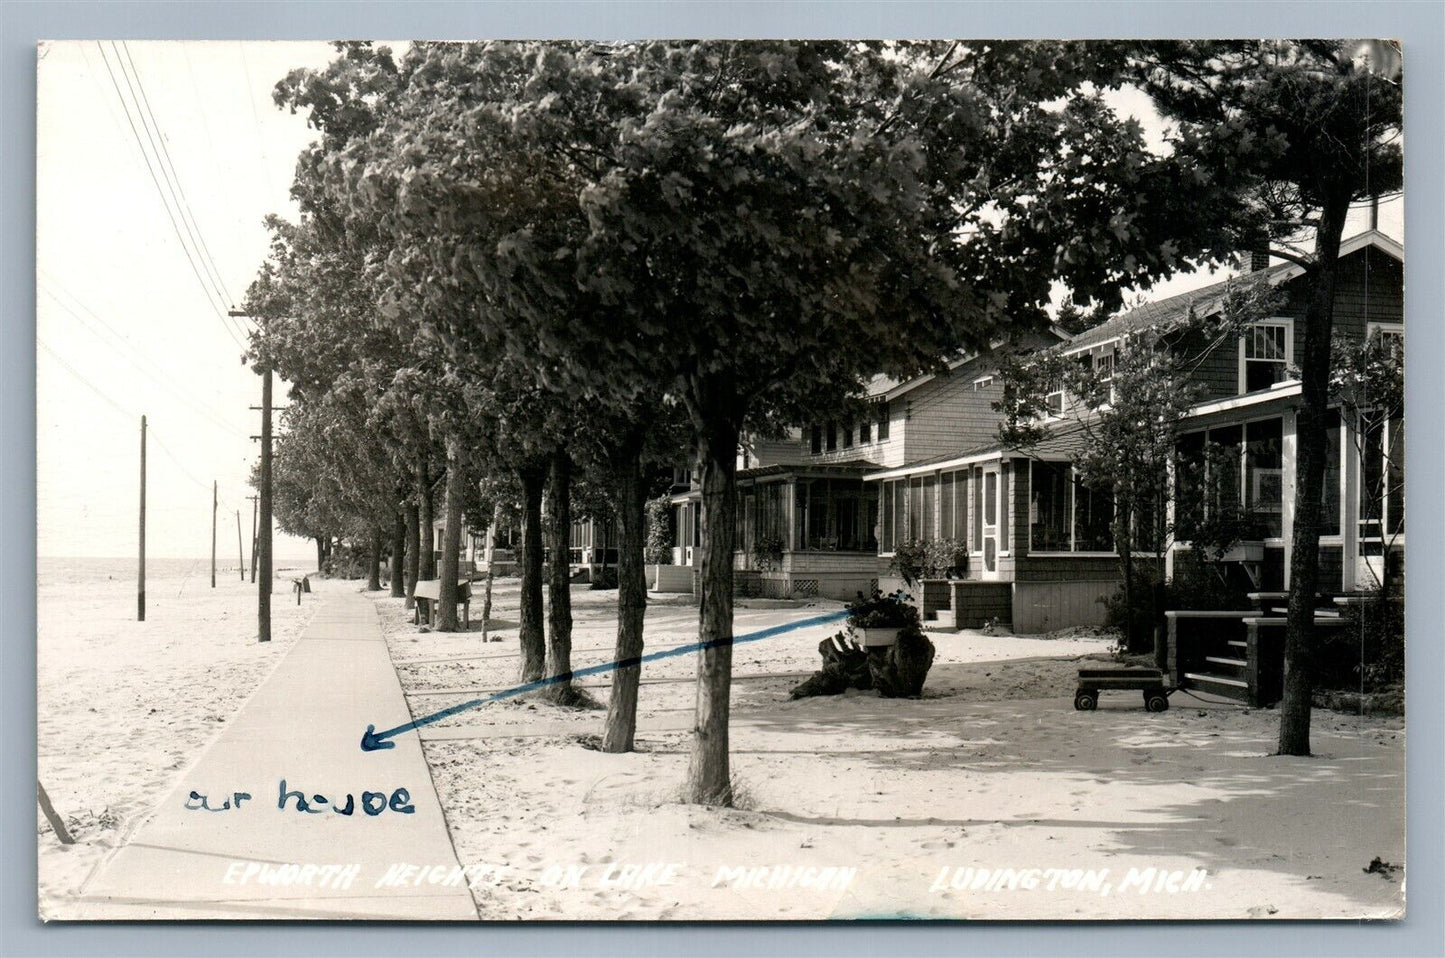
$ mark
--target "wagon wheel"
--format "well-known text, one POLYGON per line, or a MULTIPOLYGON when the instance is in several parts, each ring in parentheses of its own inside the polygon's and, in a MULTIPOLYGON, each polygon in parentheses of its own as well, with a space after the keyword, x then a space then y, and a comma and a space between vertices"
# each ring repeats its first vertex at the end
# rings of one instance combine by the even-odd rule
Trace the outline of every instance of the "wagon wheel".
POLYGON ((1097 703, 1097 693, 1089 690, 1079 690, 1076 694, 1074 701, 1074 706, 1076 710, 1085 711, 1091 711, 1096 709, 1097 703))
POLYGON ((1148 712, 1162 712, 1168 709, 1168 699, 1166 694, 1161 690, 1146 690, 1144 693, 1145 707, 1148 712))

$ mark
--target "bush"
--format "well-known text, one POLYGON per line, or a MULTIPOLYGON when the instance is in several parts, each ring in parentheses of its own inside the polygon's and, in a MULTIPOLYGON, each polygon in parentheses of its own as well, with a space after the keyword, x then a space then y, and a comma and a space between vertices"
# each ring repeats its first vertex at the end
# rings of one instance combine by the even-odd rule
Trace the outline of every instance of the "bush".
POLYGON ((911 589, 924 579, 959 578, 966 572, 968 555, 966 546, 963 542, 953 539, 913 540, 898 545, 890 564, 890 571, 899 576, 911 589))
POLYGON ((646 521, 645 563, 656 565, 670 565, 673 561, 672 543, 674 538, 673 521, 673 513, 667 497, 661 496, 647 501, 645 517, 646 521))
POLYGON ((875 587, 870 597, 857 592, 857 599, 847 605, 849 627, 854 629, 869 628, 897 628, 920 627, 921 622, 917 608, 911 604, 911 597, 901 591, 889 594, 885 594, 875 587))
POLYGON ((1375 692, 1404 683, 1404 602, 1398 596, 1381 600, 1376 592, 1362 604, 1347 607, 1342 616, 1346 623, 1338 628, 1316 630, 1316 643, 1313 665, 1315 685, 1321 689, 1375 692))
POLYGON ((597 569, 590 582, 589 589, 594 590, 618 589, 618 577, 616 568, 612 566, 597 569))
POLYGON ((1253 607, 1247 593, 1252 590, 1244 583, 1228 576, 1231 570, 1212 563, 1192 561, 1192 555, 1178 554, 1175 561, 1174 575, 1168 584, 1166 595, 1166 608, 1207 611, 1248 609, 1253 607))
POLYGON ((767 535, 756 536, 751 552, 751 556, 755 567, 761 571, 774 571, 780 568, 783 555, 783 544, 781 539, 775 536, 767 535))

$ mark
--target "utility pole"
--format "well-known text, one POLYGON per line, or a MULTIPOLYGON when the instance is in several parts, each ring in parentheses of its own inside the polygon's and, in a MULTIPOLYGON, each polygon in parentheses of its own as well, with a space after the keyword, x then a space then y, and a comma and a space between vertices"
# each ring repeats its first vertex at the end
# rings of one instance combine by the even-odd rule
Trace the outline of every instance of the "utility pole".
POLYGON ((258 611, 259 642, 271 641, 271 591, 273 583, 272 556, 272 403, 273 373, 268 366, 263 375, 260 488, 259 493, 259 566, 258 611))
POLYGON ((238 543, 238 569, 242 583, 246 579, 244 552, 240 520, 239 515, 239 508, 235 512, 238 543))
POLYGON ((255 494, 248 497, 253 504, 252 547, 250 570, 251 582, 254 584, 256 580, 257 564, 257 506, 258 498, 255 494))
POLYGON ((146 434, 147 426, 146 415, 141 416, 140 444, 139 524, 138 591, 138 614, 137 621, 145 621, 145 579, 146 563, 145 559, 146 507, 146 434))
POLYGON ((217 515, 218 505, 217 480, 213 480, 213 505, 212 528, 211 571, 211 588, 216 588, 216 555, 217 533, 217 515))
MULTIPOLYGON (((273 585, 272 548, 272 410, 273 373, 268 365, 263 372, 262 398, 261 459, 259 501, 259 531, 253 556, 259 567, 258 600, 258 642, 271 642, 271 592, 273 585)), ((243 317, 249 315, 240 310, 228 310, 228 316, 243 317)))

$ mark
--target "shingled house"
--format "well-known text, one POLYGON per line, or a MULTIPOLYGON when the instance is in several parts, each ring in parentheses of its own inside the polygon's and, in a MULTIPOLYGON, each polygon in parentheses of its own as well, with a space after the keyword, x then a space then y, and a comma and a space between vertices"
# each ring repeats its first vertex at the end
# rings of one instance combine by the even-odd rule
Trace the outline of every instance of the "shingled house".
MULTIPOLYGON (((847 599, 878 584, 881 535, 889 535, 891 499, 880 512, 880 487, 864 478, 881 469, 936 458, 964 445, 985 442, 993 433, 996 416, 991 409, 1002 389, 997 373, 999 349, 1042 349, 1068 339, 1066 334, 1058 331, 1028 334, 1017 341, 955 359, 941 372, 901 381, 879 376, 867 387, 867 415, 852 421, 819 421, 779 439, 745 438, 738 459, 738 517, 735 582, 740 593, 774 596, 823 596, 847 599)), ((693 565, 693 552, 700 544, 700 491, 690 475, 678 474, 679 484, 671 499, 675 513, 675 565, 693 565)))
MULTIPOLYGON (((916 457, 867 473, 864 481, 880 489, 879 568, 884 581, 896 545, 911 539, 952 538, 967 542, 969 561, 965 577, 952 583, 946 601, 959 628, 997 620, 1022 633, 1103 622, 1105 608, 1100 600, 1118 589, 1118 564, 1110 530, 1112 503, 1073 481, 1069 452, 1081 438, 1062 424, 1051 438, 1025 455, 988 438, 969 444, 976 433, 994 434, 998 416, 985 419, 957 438, 953 452, 916 457)), ((1180 457, 1200 456, 1207 441, 1231 451, 1231 472, 1222 482, 1261 523, 1259 539, 1242 543, 1230 554, 1259 590, 1287 589, 1295 478, 1295 417, 1301 390, 1294 373, 1305 300, 1298 265, 1258 265, 1261 278, 1281 289, 1285 303, 1278 314, 1250 325, 1238 339, 1187 346, 1202 357, 1193 371, 1205 393, 1179 436, 1180 457)), ((1384 551, 1403 553, 1403 481, 1387 482, 1377 504, 1369 493, 1382 469, 1404 475, 1403 421, 1390 421, 1360 438, 1338 413, 1332 418, 1325 498, 1327 518, 1320 549, 1323 590, 1346 592, 1366 585, 1383 571, 1384 551)), ((1383 234, 1371 230, 1345 241, 1334 309, 1334 330, 1350 337, 1403 336, 1403 247, 1383 234)), ((1115 346, 1126 332, 1148 326, 1162 328, 1220 310, 1227 283, 1218 283, 1128 311, 1056 347, 1091 363, 1099 377, 1111 375, 1115 346)), ((1189 543, 1173 543, 1167 560, 1170 575, 1189 543)))

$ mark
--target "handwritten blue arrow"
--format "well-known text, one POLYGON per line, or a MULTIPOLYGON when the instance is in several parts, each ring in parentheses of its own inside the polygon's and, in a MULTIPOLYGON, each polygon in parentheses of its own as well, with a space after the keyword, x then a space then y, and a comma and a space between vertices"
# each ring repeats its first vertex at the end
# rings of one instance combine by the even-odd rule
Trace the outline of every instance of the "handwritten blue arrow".
POLYGON ((580 677, 604 673, 646 662, 683 655, 731 643, 735 645, 774 637, 795 630, 839 621, 847 616, 847 611, 843 610, 765 629, 729 639, 723 639, 696 643, 590 667, 520 685, 486 697, 465 702, 378 733, 373 725, 368 725, 360 743, 363 751, 395 748, 395 743, 388 740, 395 736, 439 721, 472 708, 523 694, 580 677))

